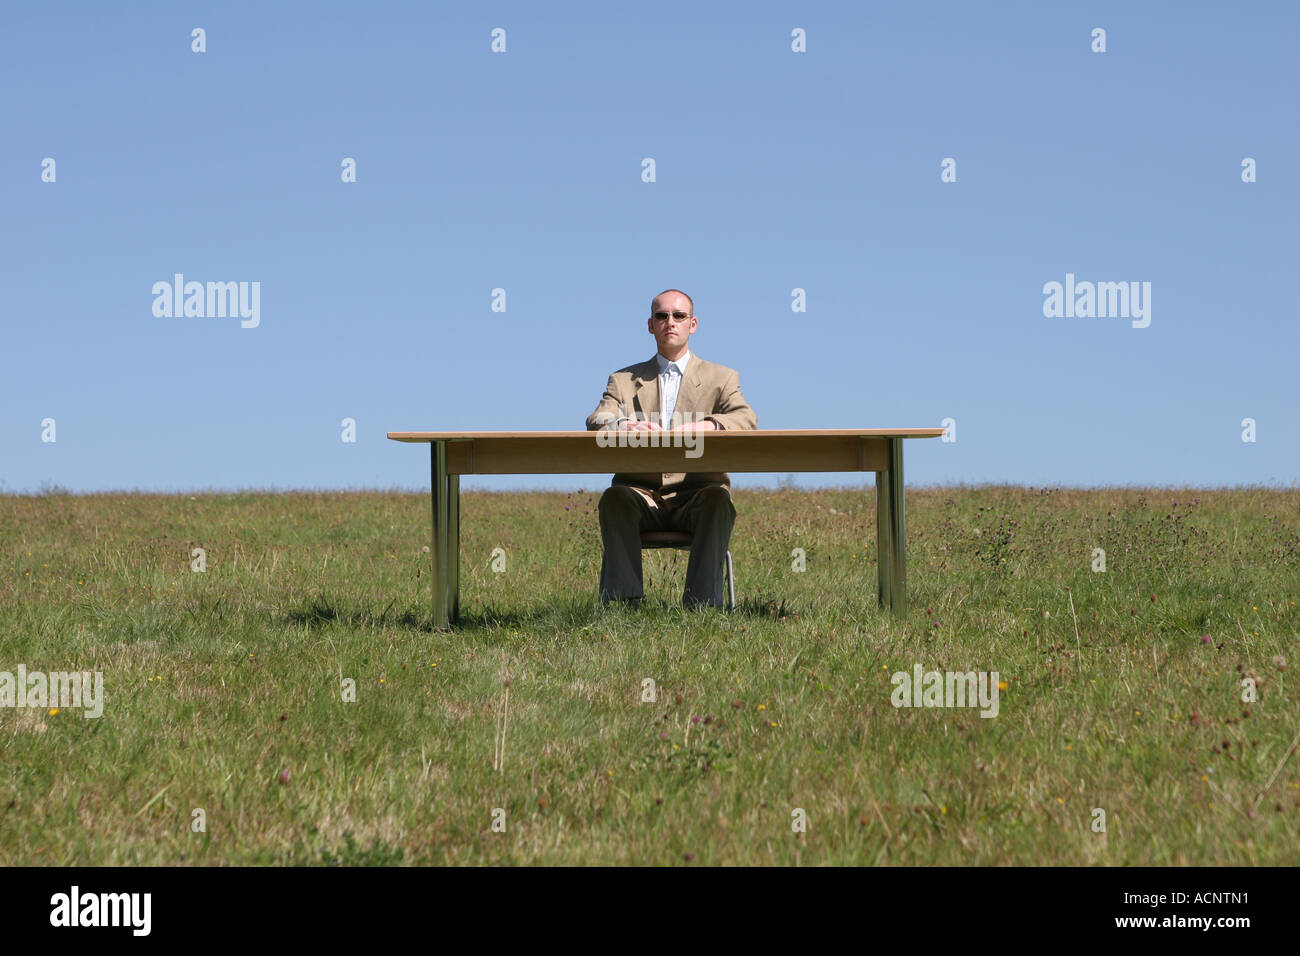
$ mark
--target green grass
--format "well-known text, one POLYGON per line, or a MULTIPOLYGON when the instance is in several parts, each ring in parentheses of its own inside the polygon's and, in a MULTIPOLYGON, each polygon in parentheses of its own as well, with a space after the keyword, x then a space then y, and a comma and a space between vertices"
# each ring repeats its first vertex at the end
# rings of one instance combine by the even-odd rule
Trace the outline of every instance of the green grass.
POLYGON ((1300 726, 1294 680, 1300 619, 1300 493, 1294 491, 1054 490, 984 487, 908 490, 910 615, 895 620, 875 607, 874 495, 862 489, 739 491, 733 548, 742 608, 731 614, 680 609, 685 552, 647 552, 647 607, 596 611, 600 549, 595 492, 463 495, 462 624, 451 634, 430 630, 428 498, 394 493, 36 496, 0 497, 0 670, 102 670, 106 686, 103 718, 0 707, 0 864, 586 864, 1292 864, 1300 862, 1300 770, 1292 746, 1300 726), (996 719, 969 709, 894 709, 890 674, 920 664, 927 670, 996 670, 1007 684, 996 719), (207 549, 207 572, 190 571, 192 547, 207 549), (1258 701, 1241 702, 1243 676, 1258 680, 1258 701), (489 570, 493 547, 506 550, 505 573, 489 570), (793 548, 806 549, 807 571, 791 571, 793 548), (792 832, 793 809, 807 812, 807 832, 792 832), (643 679, 656 681, 657 701, 641 702, 643 679), (1093 807, 1106 811, 1106 833, 1093 832, 1093 807), (1106 573, 1091 571, 1096 547, 1106 549, 1106 573), (506 832, 492 832, 493 808, 505 810, 506 832), (343 678, 356 681, 356 702, 342 700, 343 678), (192 831, 193 810, 204 811, 206 831, 192 831))

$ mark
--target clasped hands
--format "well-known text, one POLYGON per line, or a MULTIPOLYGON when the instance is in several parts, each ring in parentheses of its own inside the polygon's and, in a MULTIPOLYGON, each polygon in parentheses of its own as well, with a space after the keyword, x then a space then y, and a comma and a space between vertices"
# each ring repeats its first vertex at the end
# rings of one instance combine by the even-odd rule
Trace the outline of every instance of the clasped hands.
POLYGON ((653 421, 628 419, 619 424, 618 430, 672 431, 680 431, 684 433, 693 433, 699 431, 718 430, 713 420, 705 420, 680 424, 675 426, 671 429, 665 429, 657 422, 653 421))

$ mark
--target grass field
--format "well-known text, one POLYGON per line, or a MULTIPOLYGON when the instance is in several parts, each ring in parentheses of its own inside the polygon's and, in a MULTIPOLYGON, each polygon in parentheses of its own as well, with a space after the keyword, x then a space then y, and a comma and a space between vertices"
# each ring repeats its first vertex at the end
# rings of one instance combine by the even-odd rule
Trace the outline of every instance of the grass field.
POLYGON ((71 709, 0 707, 0 864, 62 864, 1292 864, 1300 863, 1300 709, 1294 677, 1300 621, 1300 492, 1292 490, 1065 490, 976 487, 908 490, 910 615, 895 620, 875 607, 874 494, 860 489, 739 491, 733 547, 741 608, 730 614, 679 608, 686 553, 647 552, 647 607, 595 610, 600 554, 595 492, 463 495, 462 623, 452 634, 430 631, 428 496, 392 493, 37 496, 0 497, 0 671, 103 671, 104 716, 92 720, 71 709), (968 708, 894 708, 891 673, 924 670, 997 671, 1004 685, 996 718, 968 708), (192 548, 206 549, 206 571, 192 571, 192 548), (493 548, 504 549, 505 571, 490 569, 493 548), (1258 700, 1242 702, 1244 679, 1254 680, 1258 700), (805 550, 806 571, 792 571, 794 548, 805 550), (1106 571, 1094 572, 1094 548, 1105 549, 1106 571), (645 678, 655 681, 655 702, 642 702, 645 678))

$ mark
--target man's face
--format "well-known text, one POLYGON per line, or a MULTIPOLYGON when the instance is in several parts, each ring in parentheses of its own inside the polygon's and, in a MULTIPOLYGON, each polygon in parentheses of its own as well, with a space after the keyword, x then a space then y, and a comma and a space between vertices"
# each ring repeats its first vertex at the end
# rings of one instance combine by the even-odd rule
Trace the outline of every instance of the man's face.
POLYGON ((670 357, 676 355, 681 349, 689 347, 689 338, 697 329, 697 320, 687 299, 679 293, 670 293, 653 300, 652 313, 648 321, 648 329, 654 336, 660 353, 670 357))

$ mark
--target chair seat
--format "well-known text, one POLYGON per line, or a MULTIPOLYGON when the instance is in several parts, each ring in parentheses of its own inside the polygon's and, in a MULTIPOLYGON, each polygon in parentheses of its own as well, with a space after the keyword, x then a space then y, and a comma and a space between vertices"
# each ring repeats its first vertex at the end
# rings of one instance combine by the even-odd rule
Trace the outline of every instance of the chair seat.
POLYGON ((679 531, 647 531, 641 533, 641 546, 646 549, 661 548, 689 548, 692 544, 693 538, 691 533, 679 531))

